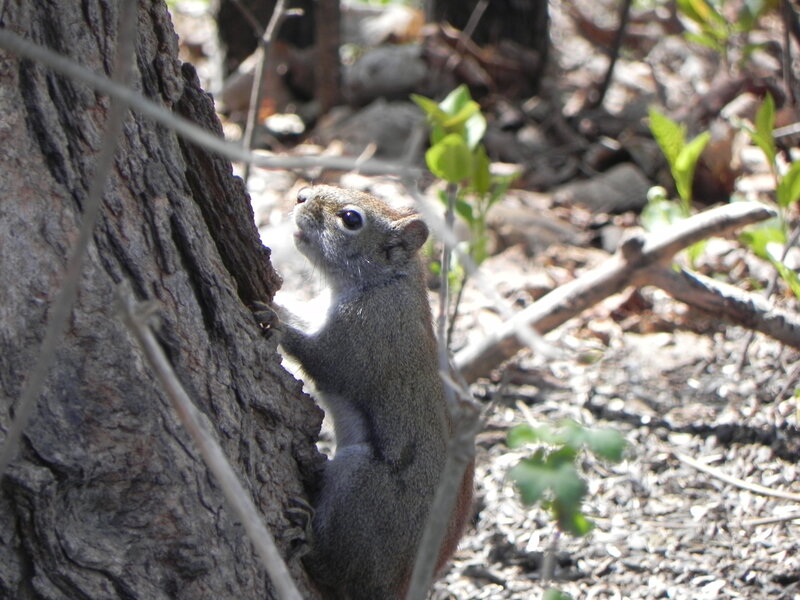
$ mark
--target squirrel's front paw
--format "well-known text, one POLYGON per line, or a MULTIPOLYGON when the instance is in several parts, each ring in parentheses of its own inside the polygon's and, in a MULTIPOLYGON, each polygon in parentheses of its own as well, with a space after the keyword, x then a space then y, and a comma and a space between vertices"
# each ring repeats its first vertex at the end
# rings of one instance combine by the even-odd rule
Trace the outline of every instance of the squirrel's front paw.
POLYGON ((276 310, 268 304, 259 301, 255 301, 252 305, 251 309, 256 319, 263 329, 267 331, 280 334, 282 332, 281 321, 276 310))
POLYGON ((296 497, 290 497, 289 502, 290 506, 285 509, 284 513, 289 521, 293 526, 286 532, 289 536, 290 552, 292 556, 302 557, 309 552, 313 543, 313 530, 312 526, 313 522, 314 510, 307 501, 302 498, 296 497))

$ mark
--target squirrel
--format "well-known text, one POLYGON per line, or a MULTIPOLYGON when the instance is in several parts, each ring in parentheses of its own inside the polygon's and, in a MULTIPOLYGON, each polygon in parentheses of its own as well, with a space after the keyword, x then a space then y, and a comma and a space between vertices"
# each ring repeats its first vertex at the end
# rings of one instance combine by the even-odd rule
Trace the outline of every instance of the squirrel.
MULTIPOLYGON (((283 350, 295 358, 313 382, 333 420, 336 448, 334 457, 326 463, 320 491, 312 506, 310 547, 303 559, 312 577, 334 597, 370 600, 399 599, 405 596, 419 543, 446 458, 451 423, 438 370, 437 347, 419 252, 430 232, 418 215, 399 212, 369 194, 324 184, 300 189, 295 210, 295 245, 322 273, 331 289, 331 306, 320 330, 308 334, 292 322, 297 320, 283 308, 275 308, 271 325, 278 331, 283 350)), ((438 572, 453 554, 469 517, 472 495, 473 465, 468 466, 437 562, 438 572)))

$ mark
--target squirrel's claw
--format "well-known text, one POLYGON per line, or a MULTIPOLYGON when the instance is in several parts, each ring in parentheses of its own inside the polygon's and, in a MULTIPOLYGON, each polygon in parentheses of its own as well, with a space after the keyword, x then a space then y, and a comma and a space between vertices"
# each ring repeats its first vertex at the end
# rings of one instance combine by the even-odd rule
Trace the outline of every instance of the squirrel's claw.
POLYGON ((261 327, 266 331, 279 333, 282 331, 281 326, 281 322, 277 312, 274 308, 267 304, 259 301, 256 301, 252 303, 251 309, 255 318, 261 327))
POLYGON ((284 514, 293 526, 287 530, 287 534, 290 538, 289 542, 291 555, 301 557, 309 552, 313 544, 313 523, 314 509, 305 499, 298 497, 290 497, 289 502, 290 506, 285 509, 284 514))

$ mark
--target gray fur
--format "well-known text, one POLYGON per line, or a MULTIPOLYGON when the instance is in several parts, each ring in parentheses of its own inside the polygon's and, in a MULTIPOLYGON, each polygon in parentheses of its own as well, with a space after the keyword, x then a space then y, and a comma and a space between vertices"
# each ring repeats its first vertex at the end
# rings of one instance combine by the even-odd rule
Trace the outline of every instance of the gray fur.
POLYGON ((402 595, 446 456, 448 425, 437 363, 436 344, 418 251, 429 232, 419 217, 395 212, 369 195, 328 186, 317 186, 300 191, 295 217, 298 226, 297 245, 329 280, 333 299, 325 324, 313 335, 287 324, 281 325, 283 349, 296 358, 315 385, 333 418, 337 442, 336 456, 328 463, 313 520, 314 543, 305 561, 313 576, 342 599, 392 599, 402 595), (348 209, 363 215, 363 225, 356 231, 348 230, 339 214, 348 209))

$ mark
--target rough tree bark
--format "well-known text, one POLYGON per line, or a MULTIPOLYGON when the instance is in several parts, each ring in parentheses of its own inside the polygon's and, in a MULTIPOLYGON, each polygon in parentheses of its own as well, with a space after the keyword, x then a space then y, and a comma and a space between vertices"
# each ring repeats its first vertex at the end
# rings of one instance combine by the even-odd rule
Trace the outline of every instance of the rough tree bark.
MULTIPOLYGON (((321 465, 314 445, 321 414, 280 365, 274 341, 263 335, 246 306, 254 300, 270 300, 280 283, 258 238, 244 188, 227 162, 178 140, 173 133, 130 112, 105 192, 102 215, 84 264, 77 303, 18 453, 0 485, 0 598, 269 598, 272 589, 248 542, 115 310, 115 289, 126 281, 139 299, 155 299, 161 307, 158 337, 183 383, 238 471, 285 555, 305 597, 316 597, 291 546, 296 539, 284 514, 290 496, 303 497, 321 465)), ((4 441, 24 379, 36 357, 79 223, 109 105, 108 99, 35 63, 0 51, 0 334, 0 442, 4 441)), ((3 22, 8 29, 107 74, 111 68, 120 0, 9 1, 3 22)), ((193 69, 178 62, 176 38, 164 1, 141 1, 134 84, 143 94, 210 128, 220 131, 210 99, 200 88, 193 69)))

